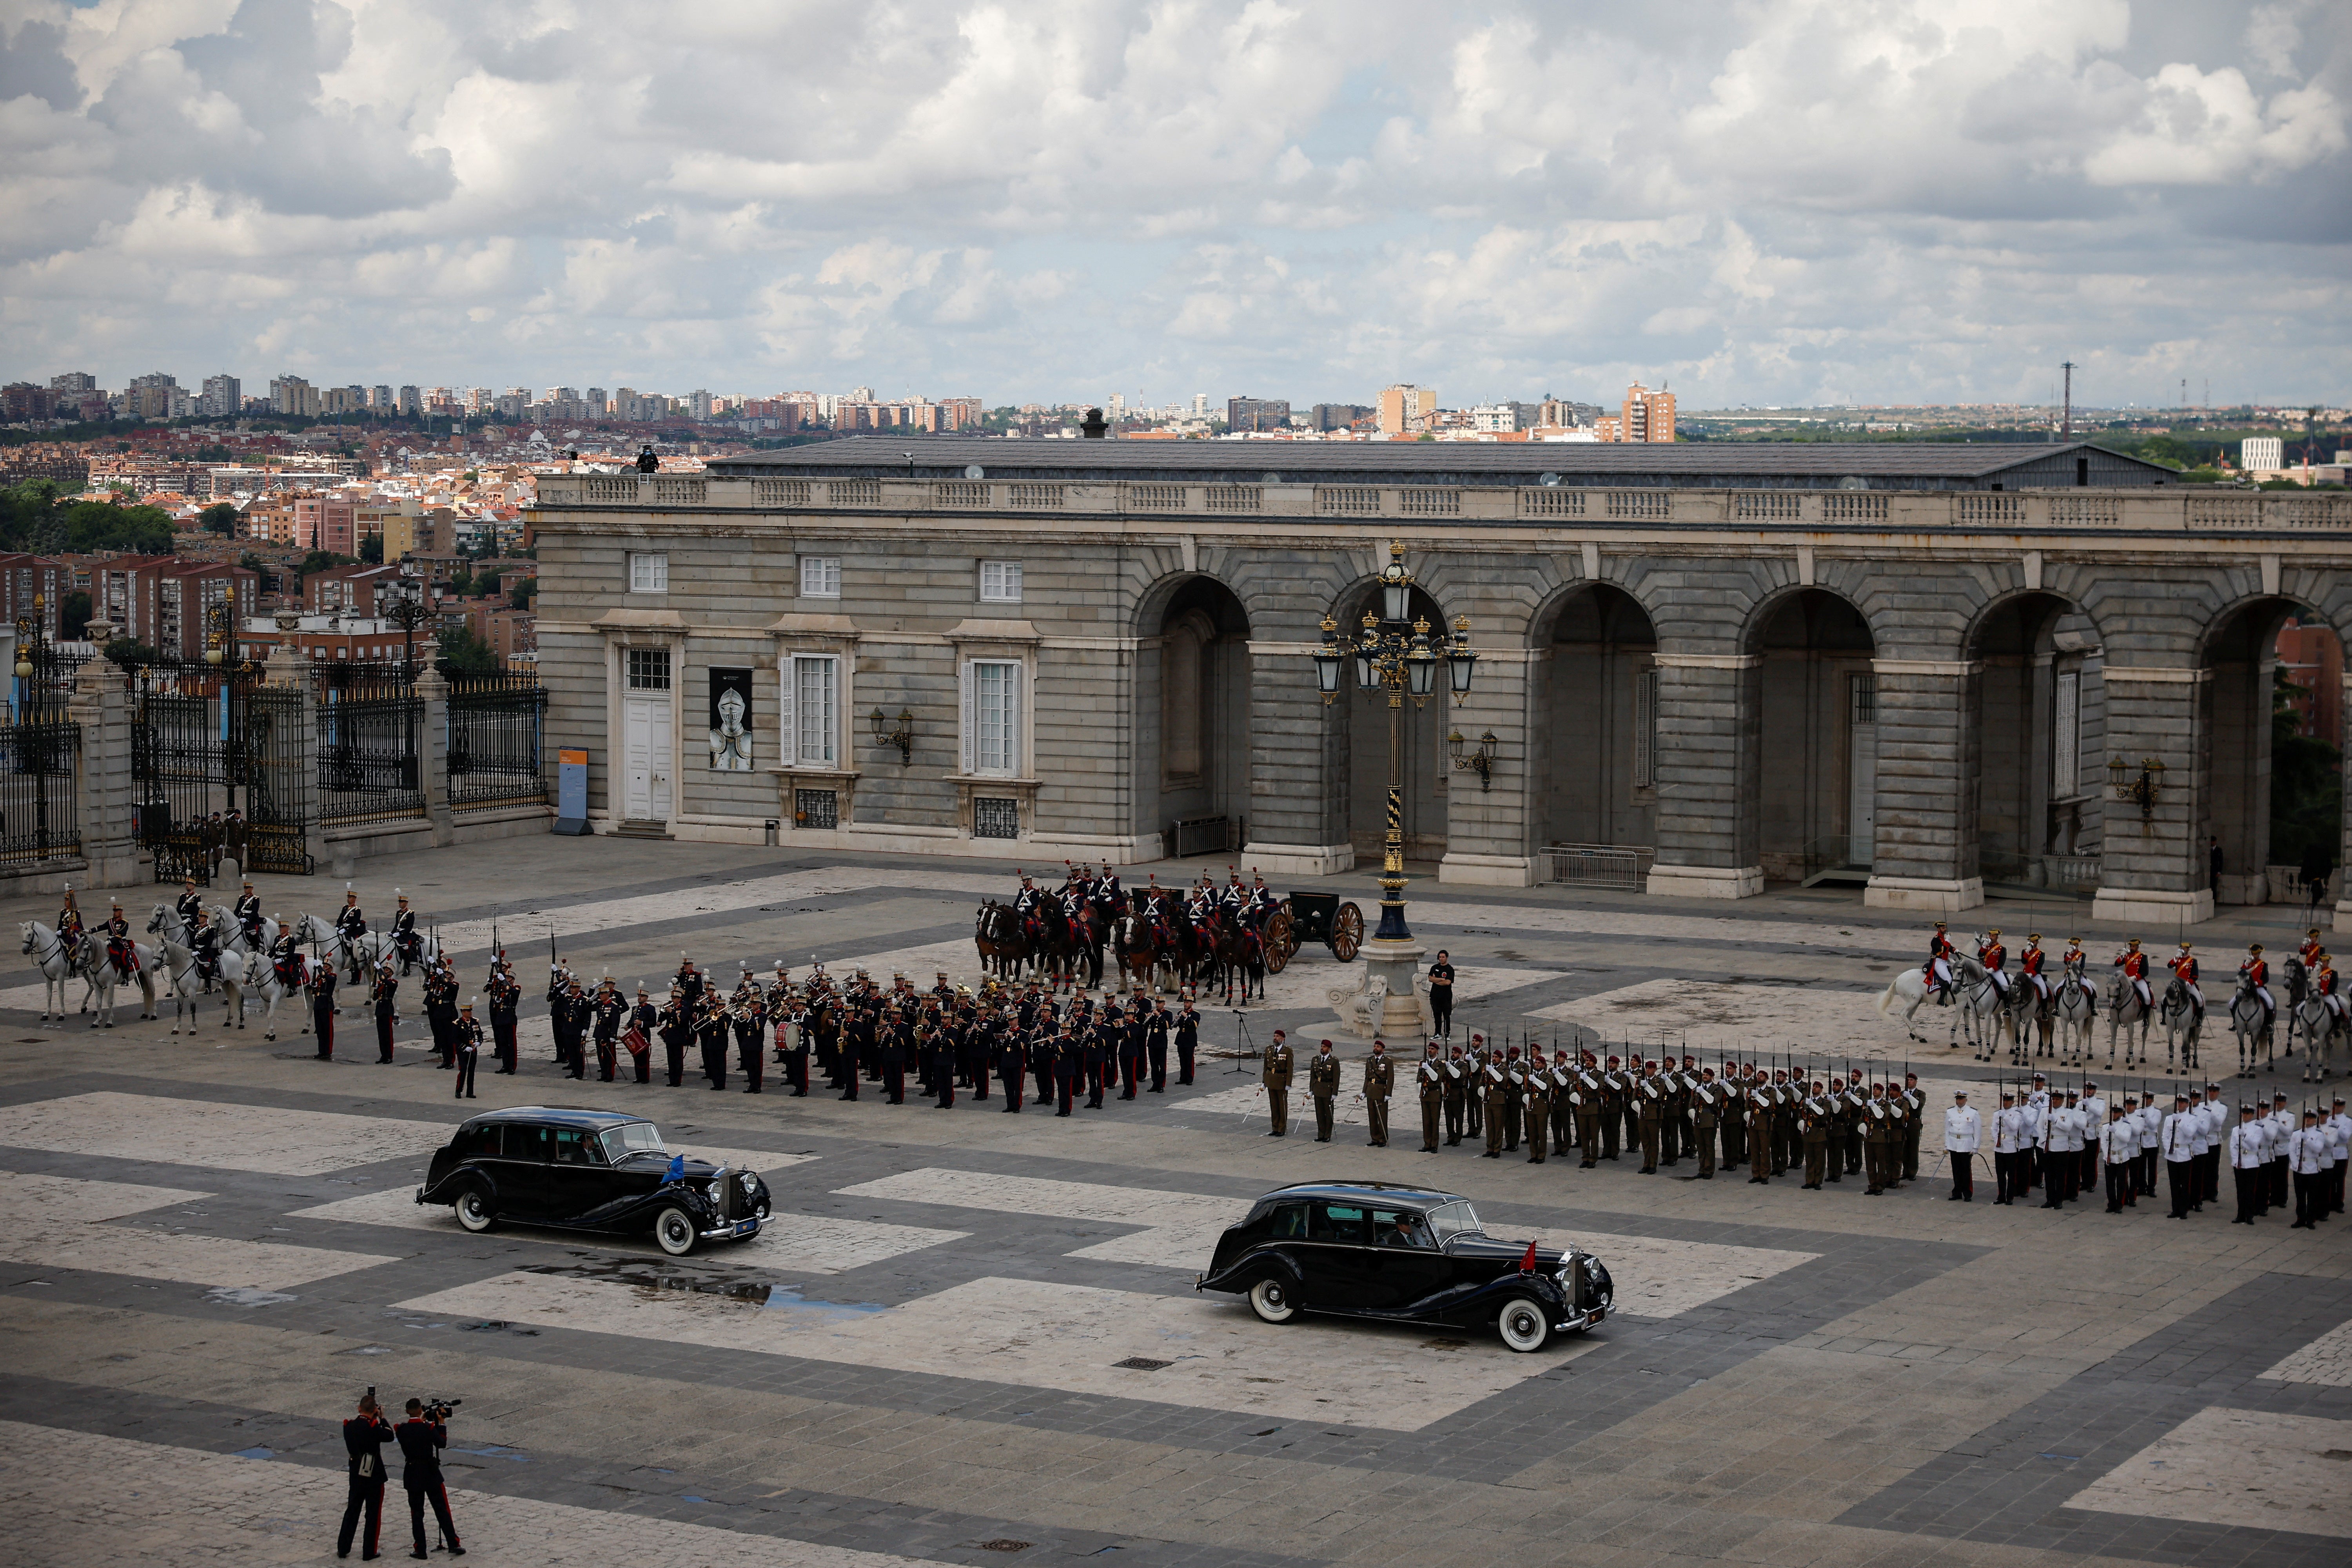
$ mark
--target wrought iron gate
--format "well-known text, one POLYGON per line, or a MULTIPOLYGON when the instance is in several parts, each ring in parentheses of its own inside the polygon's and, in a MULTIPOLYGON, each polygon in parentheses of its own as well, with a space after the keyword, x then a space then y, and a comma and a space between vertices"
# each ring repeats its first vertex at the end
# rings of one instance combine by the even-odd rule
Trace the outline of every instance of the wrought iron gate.
POLYGON ((173 884, 187 877, 207 886, 221 855, 236 856, 248 870, 308 876, 313 868, 305 845, 312 814, 309 776, 310 749, 299 691, 226 681, 216 675, 155 669, 143 672, 132 729, 132 767, 140 842, 151 853, 156 881, 173 884))
POLYGON ((303 695, 299 689, 277 687, 254 689, 243 699, 243 760, 247 789, 245 864, 252 870, 291 875, 310 875, 315 869, 306 844, 314 814, 310 765, 311 738, 306 727, 303 695))
POLYGON ((373 670, 331 668, 321 671, 318 684, 316 773, 320 821, 331 825, 422 817, 426 810, 421 767, 423 704, 410 683, 373 670))
POLYGON ((547 694, 533 677, 451 675, 447 703, 446 749, 448 804, 460 812, 509 805, 541 803, 547 798, 541 748, 547 694))

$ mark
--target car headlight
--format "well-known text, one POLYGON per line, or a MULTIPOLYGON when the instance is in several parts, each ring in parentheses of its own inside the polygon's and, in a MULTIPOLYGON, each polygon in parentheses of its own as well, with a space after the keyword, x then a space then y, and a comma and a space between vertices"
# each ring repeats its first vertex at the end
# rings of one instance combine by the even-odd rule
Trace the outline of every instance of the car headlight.
POLYGON ((759 1178, 754 1173, 745 1171, 740 1173, 740 1179, 742 1190, 748 1194, 756 1193, 760 1185, 759 1178))

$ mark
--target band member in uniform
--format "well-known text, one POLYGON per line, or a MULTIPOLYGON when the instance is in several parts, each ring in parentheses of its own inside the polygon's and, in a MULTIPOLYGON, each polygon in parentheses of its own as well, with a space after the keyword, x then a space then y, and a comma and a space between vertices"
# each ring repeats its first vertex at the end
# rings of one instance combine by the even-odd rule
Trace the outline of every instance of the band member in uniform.
POLYGON ((727 1069, 726 1055, 730 1033, 730 1023, 723 1000, 712 990, 706 990, 702 995, 697 1029, 703 1069, 712 1091, 721 1091, 726 1088, 727 1069))
POLYGON ((1145 1050, 1150 1079, 1150 1092, 1164 1093, 1168 1079, 1168 1055, 1172 1020, 1164 1003, 1154 1000, 1150 1005, 1150 1010, 1143 1019, 1145 1050))
POLYGON ((730 1004, 730 1024, 735 1037, 739 1067, 747 1080, 746 1093, 762 1093, 768 1033, 764 993, 746 975, 730 1004))
POLYGON ((591 1005, 592 1027, 601 1082, 614 1082, 616 1074, 619 1029, 627 1011, 627 1005, 612 975, 603 976, 591 1005))
POLYGON ((1192 997, 1188 994, 1182 1001, 1181 1009, 1175 1018, 1173 1032, 1179 1068, 1177 1080, 1180 1085, 1189 1086, 1194 1083, 1195 1059, 1198 1047, 1200 1021, 1192 997))
POLYGON ((475 1085, 478 1055, 483 1035, 482 1026, 475 1017, 475 1000, 470 998, 460 1005, 457 1017, 451 1028, 455 1045, 456 1078, 455 1098, 476 1099, 475 1085))
POLYGON ((635 989, 635 997, 624 1031, 624 1042, 632 1058, 636 1083, 648 1085, 651 1080, 651 1048, 660 1016, 644 983, 639 983, 635 989))
POLYGON ((494 1054, 499 1065, 495 1070, 499 1075, 514 1075, 519 1071, 518 1008, 520 987, 500 954, 494 962, 486 987, 489 1001, 489 1012, 494 1054))
POLYGON ((656 1014, 656 1029, 665 1047, 668 1087, 682 1087, 687 1044, 694 1036, 693 1020, 686 1001, 683 987, 674 982, 666 1002, 656 1014))
POLYGON ((311 1003, 312 1026, 318 1044, 317 1059, 331 1060, 333 1052, 334 1023, 337 1010, 335 1005, 336 975, 332 965, 320 964, 314 967, 308 986, 311 1003))
POLYGON ((389 961, 378 964, 374 974, 372 994, 379 1049, 379 1064, 388 1064, 394 1061, 394 1032, 397 1022, 396 995, 398 983, 389 961))

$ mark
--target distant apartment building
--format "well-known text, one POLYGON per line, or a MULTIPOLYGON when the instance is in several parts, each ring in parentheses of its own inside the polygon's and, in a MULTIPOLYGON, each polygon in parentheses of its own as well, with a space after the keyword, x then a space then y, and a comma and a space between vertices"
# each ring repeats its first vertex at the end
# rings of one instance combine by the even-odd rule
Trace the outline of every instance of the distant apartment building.
POLYGON ((225 374, 221 374, 205 378, 200 401, 200 411, 205 417, 234 417, 242 412, 243 401, 240 378, 225 374))
POLYGON ((593 386, 586 390, 585 400, 587 416, 593 419, 601 419, 606 416, 609 405, 609 397, 605 389, 593 386))
POLYGON ((2284 468, 2284 438, 2277 437, 2249 437, 2242 439, 2240 462, 2241 468, 2249 471, 2274 471, 2284 468))
POLYGON ((0 387, 0 420, 14 423, 45 420, 57 417, 60 403, 60 395, 52 389, 40 387, 31 383, 18 382, 0 387))
POLYGON ((1332 404, 1318 404, 1313 406, 1308 426, 1321 433, 1351 428, 1357 422, 1374 413, 1374 409, 1366 405, 1332 404))
POLYGON ((224 563, 185 560, 175 557, 121 557, 95 567, 90 574, 93 617, 112 623, 119 632, 178 658, 199 658, 205 648, 206 616, 214 605, 226 603, 238 620, 254 613, 258 599, 259 575, 249 569, 224 563))
POLYGON ((185 463, 121 454, 91 458, 89 465, 89 485, 93 489, 126 489, 142 497, 163 492, 175 492, 191 497, 208 492, 201 486, 202 470, 185 463))
POLYGON ((1227 400, 1227 431, 1236 433, 1259 433, 1288 430, 1290 424, 1290 405, 1286 399, 1262 399, 1247 396, 1236 396, 1227 400))
POLYGON ((0 552, 0 634, 13 627, 19 617, 31 617, 37 612, 52 640, 62 636, 61 620, 64 595, 72 589, 72 570, 58 560, 26 553, 0 552))
POLYGON ((380 384, 371 387, 369 395, 369 406, 371 411, 383 415, 389 415, 396 411, 396 397, 394 388, 388 384, 380 384))
POLYGON ((1517 432, 1521 427, 1518 405, 1512 403, 1501 403, 1476 406, 1466 411, 1468 427, 1475 432, 1484 434, 1502 434, 1517 432))
POLYGON ((1619 440, 1629 443, 1673 443, 1675 439, 1675 409, 1674 395, 1665 391, 1652 392, 1637 382, 1629 386, 1622 405, 1619 440))
POLYGON ((352 492, 314 491, 297 492, 292 495, 294 542, 310 550, 322 550, 347 555, 356 554, 358 535, 356 516, 357 498, 352 492))
POLYGON ((411 513, 388 514, 383 519, 383 561, 394 563, 412 556, 435 557, 447 556, 454 552, 456 518, 453 509, 439 506, 411 513))
MULTIPOLYGON (((412 646, 421 665, 430 660, 433 651, 430 626, 418 627, 412 638, 401 626, 387 619, 349 616, 339 612, 313 613, 302 613, 288 641, 297 652, 316 661, 393 662, 401 660, 412 646)), ((266 659, 280 641, 274 617, 242 618, 237 634, 237 651, 242 658, 266 659)))
POLYGON ((1437 395, 1433 389, 1409 384, 1399 384, 1383 389, 1378 401, 1379 428, 1383 434, 1392 436, 1419 433, 1431 427, 1437 411, 1437 395))
POLYGON ((939 427, 945 430, 975 429, 982 427, 986 414, 982 399, 977 396, 958 396, 942 399, 938 405, 940 411, 939 427))
POLYGON ((81 395, 100 390, 95 378, 88 373, 75 372, 53 375, 48 383, 50 390, 62 394, 81 395))
POLYGON ((423 399, 419 386, 409 384, 399 387, 397 395, 397 413, 406 416, 417 416, 423 412, 423 399))
POLYGON ((371 618, 384 615, 397 597, 395 585, 403 580, 399 566, 358 564, 332 567, 302 577, 302 610, 307 613, 332 613, 371 618))
POLYGON ((2345 658, 2342 641, 2324 625, 2306 625, 2300 616, 2291 618, 2279 633, 2275 646, 2278 672, 2297 689, 2282 695, 2283 703, 2294 711, 2298 734, 2322 741, 2341 750, 2345 736, 2345 658))

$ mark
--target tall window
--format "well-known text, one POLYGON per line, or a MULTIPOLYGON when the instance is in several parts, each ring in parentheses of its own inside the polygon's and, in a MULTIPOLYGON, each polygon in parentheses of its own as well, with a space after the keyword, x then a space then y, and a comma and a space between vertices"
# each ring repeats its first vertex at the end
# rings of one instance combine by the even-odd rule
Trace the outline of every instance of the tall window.
POLYGON ((980 563, 980 598, 982 602, 1001 603, 1020 603, 1023 596, 1023 563, 1013 561, 984 561, 980 563))
POLYGON ((630 552, 628 556, 629 571, 629 591, 633 593, 666 593, 667 586, 667 555, 659 552, 630 552))
POLYGON ((803 556, 800 563, 800 593, 803 597, 839 598, 841 591, 840 558, 803 556))
POLYGON ((795 763, 806 766, 831 766, 837 761, 837 724, 839 659, 832 656, 795 656, 792 660, 791 700, 793 709, 791 722, 795 763))
POLYGON ((976 660, 967 664, 965 709, 966 767, 971 773, 1013 776, 1021 773, 1022 690, 1023 665, 1016 661, 976 660))
POLYGON ((2080 690, 2081 676, 2079 670, 2065 670, 2056 674, 2054 693, 2052 794, 2061 799, 2081 794, 2080 741, 2081 736, 2080 690))

